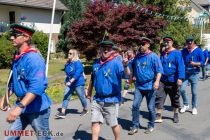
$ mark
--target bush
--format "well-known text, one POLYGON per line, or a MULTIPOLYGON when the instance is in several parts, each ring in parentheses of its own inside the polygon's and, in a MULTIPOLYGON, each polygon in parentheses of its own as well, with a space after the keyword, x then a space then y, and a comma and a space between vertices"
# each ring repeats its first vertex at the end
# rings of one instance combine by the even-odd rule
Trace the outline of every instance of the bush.
POLYGON ((38 31, 34 33, 32 37, 32 43, 35 44, 37 49, 39 50, 45 60, 47 58, 48 46, 48 39, 49 41, 47 34, 44 33, 40 31, 38 31))
POLYGON ((8 33, 6 33, 1 37, 0 38, 0 68, 9 68, 11 65, 12 60, 14 52, 15 52, 15 48, 12 45, 11 41, 9 39, 8 33))

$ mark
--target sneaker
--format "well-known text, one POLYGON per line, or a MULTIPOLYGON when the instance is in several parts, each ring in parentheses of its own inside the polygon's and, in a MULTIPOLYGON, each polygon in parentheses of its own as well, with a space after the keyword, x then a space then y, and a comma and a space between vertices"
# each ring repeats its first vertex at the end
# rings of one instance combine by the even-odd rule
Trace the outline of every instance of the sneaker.
POLYGON ((138 129, 136 128, 131 127, 129 133, 128 131, 128 135, 133 135, 138 132, 138 129))
POLYGON ((144 133, 147 134, 149 134, 153 132, 154 128, 152 127, 148 127, 144 133))
POLYGON ((180 113, 182 113, 187 112, 185 111, 189 109, 189 105, 185 106, 187 105, 185 105, 181 108, 180 113))
POLYGON ((88 110, 87 109, 83 109, 83 110, 80 115, 80 116, 84 116, 88 114, 88 110))
POLYGON ((174 123, 178 123, 179 121, 178 113, 174 113, 173 123, 174 121, 174 123))
POLYGON ((192 112, 193 115, 197 115, 198 113, 196 108, 194 108, 193 107, 192 112))
POLYGON ((162 123, 163 122, 161 113, 157 113, 156 116, 155 124, 156 123, 162 123))
POLYGON ((61 119, 65 119, 65 114, 61 112, 60 112, 55 115, 56 117, 61 119))

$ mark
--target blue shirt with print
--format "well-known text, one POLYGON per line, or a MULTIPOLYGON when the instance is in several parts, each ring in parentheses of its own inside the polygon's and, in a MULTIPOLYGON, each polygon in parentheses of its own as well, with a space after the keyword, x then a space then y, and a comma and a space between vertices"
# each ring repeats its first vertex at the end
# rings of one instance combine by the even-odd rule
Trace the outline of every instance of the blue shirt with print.
POLYGON ((198 74, 200 71, 200 67, 190 65, 190 61, 196 62, 200 62, 201 66, 205 65, 204 64, 205 59, 203 53, 201 49, 197 47, 198 48, 196 48, 191 52, 189 52, 187 48, 185 48, 182 50, 182 54, 185 66, 185 69, 186 73, 194 74, 198 74))
POLYGON ((93 65, 93 82, 96 93, 93 99, 99 102, 116 103, 122 102, 121 101, 121 96, 122 80, 122 76, 124 72, 122 61, 116 57, 115 58, 108 62, 102 65, 100 65, 100 60, 96 60, 94 64, 93 65))
MULTIPOLYGON (((32 93, 36 95, 36 98, 28 105, 22 110, 22 113, 30 113, 39 112, 49 108, 52 103, 45 91, 48 85, 47 76, 46 78, 45 72, 46 68, 45 63, 43 59, 40 55, 39 53, 34 52, 30 52, 25 54, 21 57, 21 58, 13 62, 13 64, 12 69, 13 73, 10 86, 11 89, 20 100, 26 95, 27 92, 32 93)), ((20 101, 17 101, 16 104, 17 105, 20 101)))
POLYGON ((185 77, 185 73, 184 62, 182 56, 181 51, 177 50, 175 50, 171 51, 169 54, 165 55, 167 54, 164 52, 160 55, 162 56, 160 57, 164 72, 164 73, 161 77, 161 81, 166 82, 177 82, 178 79, 184 79, 185 77))
POLYGON ((66 76, 65 83, 69 82, 73 77, 76 80, 70 85, 71 87, 84 86, 85 84, 85 80, 83 75, 84 69, 84 68, 80 60, 76 60, 78 61, 69 62, 65 64, 65 70, 66 76))
POLYGON ((141 90, 151 90, 153 89, 153 85, 156 78, 156 75, 159 73, 163 74, 163 70, 162 65, 159 58, 155 53, 151 52, 151 53, 145 56, 142 56, 136 55, 133 62, 133 74, 136 78, 136 80, 135 84, 136 88, 140 89, 141 90))

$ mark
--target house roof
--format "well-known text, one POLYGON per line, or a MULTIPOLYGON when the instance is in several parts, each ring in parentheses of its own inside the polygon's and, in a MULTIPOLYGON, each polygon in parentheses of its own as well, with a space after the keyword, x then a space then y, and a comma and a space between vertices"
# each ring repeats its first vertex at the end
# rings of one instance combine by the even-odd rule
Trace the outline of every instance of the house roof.
POLYGON ((209 5, 210 5, 210 1, 208 0, 195 0, 193 1, 202 6, 209 5))
MULTIPOLYGON (((17 6, 28 7, 38 8, 45 9, 52 9, 53 7, 53 0, 0 0, 0 4, 9 5, 17 6)), ((61 0, 56 0, 56 10, 64 10, 62 11, 69 10, 59 1, 61 0)))
MULTIPOLYGON (((210 13, 205 9, 197 1, 202 1, 202 0, 191 0, 192 3, 194 3, 198 8, 201 9, 202 11, 205 11, 208 14, 208 16, 210 16, 210 13)), ((203 1, 204 1, 204 0, 203 1)), ((208 1, 208 0, 207 0, 208 1)), ((210 3, 210 2, 209 2, 210 3)))

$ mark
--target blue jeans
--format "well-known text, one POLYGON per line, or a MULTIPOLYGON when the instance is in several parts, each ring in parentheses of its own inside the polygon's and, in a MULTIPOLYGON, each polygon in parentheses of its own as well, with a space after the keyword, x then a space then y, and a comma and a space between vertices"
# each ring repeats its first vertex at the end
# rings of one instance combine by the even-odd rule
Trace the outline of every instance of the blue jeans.
POLYGON ((82 105, 84 109, 87 109, 87 102, 85 96, 85 91, 84 86, 73 87, 73 89, 71 86, 71 88, 68 86, 66 86, 64 92, 64 97, 63 99, 62 108, 67 109, 68 105, 69 102, 74 91, 76 91, 77 95, 78 95, 82 105))
MULTIPOLYGON (((16 132, 18 131, 25 130, 26 126, 30 124, 34 130, 37 135, 37 139, 40 140, 51 140, 51 138, 50 134, 48 135, 47 135, 49 131, 49 124, 50 108, 49 108, 39 112, 35 113, 21 114, 11 125, 9 130, 10 132, 12 131, 16 132)), ((7 136, 6 135, 5 140, 18 140, 21 138, 17 136, 7 136)), ((31 134, 30 132, 28 136, 31 136, 31 134)), ((27 138, 30 139, 30 138, 31 137, 27 138)))
POLYGON ((140 124, 139 123, 139 119, 140 113, 139 111, 142 100, 144 96, 146 96, 147 106, 147 107, 149 111, 149 119, 148 128, 153 127, 154 127, 154 123, 156 115, 155 109, 155 105, 156 91, 152 90, 143 90, 135 89, 134 94, 134 99, 132 109, 132 122, 133 128, 139 128, 140 124))
POLYGON ((188 104, 189 106, 189 102, 188 97, 186 91, 186 86, 188 85, 188 81, 189 81, 191 85, 192 99, 192 108, 196 108, 197 106, 197 102, 198 86, 199 74, 192 74, 186 73, 186 77, 182 84, 180 91, 183 99, 183 104, 187 106, 188 104))

